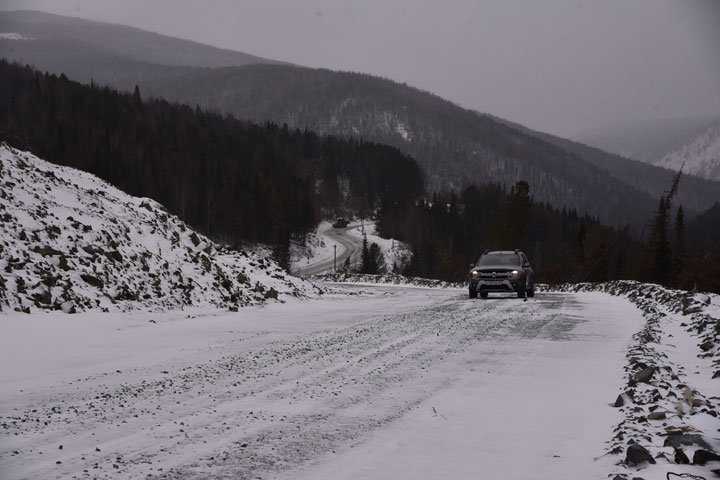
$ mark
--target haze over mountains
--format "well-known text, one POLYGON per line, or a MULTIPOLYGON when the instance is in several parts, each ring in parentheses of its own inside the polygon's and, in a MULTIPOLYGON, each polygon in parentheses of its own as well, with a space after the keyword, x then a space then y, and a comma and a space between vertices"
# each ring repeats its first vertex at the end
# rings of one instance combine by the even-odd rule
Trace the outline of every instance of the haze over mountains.
MULTIPOLYGON (((225 113, 256 122, 269 121, 320 133, 355 137, 392 145, 413 156, 424 170, 428 192, 461 189, 472 183, 499 183, 507 186, 522 178, 529 182, 534 199, 589 213, 612 225, 632 224, 639 231, 656 208, 658 195, 669 186, 674 172, 627 159, 536 132, 458 106, 429 93, 369 75, 296 67, 146 32, 132 28, 60 17, 36 12, 0 12, 0 32, 17 36, 0 38, 0 56, 82 81, 106 84, 128 91, 139 85, 142 97, 155 96, 225 113)), ((701 212, 720 200, 720 183, 686 176, 680 186, 678 200, 691 212, 701 212)))
POLYGON ((577 137, 577 140, 607 151, 671 169, 678 169, 685 163, 684 172, 713 180, 720 180, 720 116, 714 117, 677 118, 663 120, 626 122, 593 130, 577 137))

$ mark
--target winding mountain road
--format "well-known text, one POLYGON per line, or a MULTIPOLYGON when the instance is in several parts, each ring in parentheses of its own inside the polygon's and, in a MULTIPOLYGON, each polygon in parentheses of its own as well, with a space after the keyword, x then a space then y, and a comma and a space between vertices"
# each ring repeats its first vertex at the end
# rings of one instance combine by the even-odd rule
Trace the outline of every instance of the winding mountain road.
POLYGON ((332 255, 329 257, 321 257, 308 264, 296 269, 294 274, 298 276, 307 276, 333 272, 335 266, 340 267, 349 257, 352 262, 359 260, 362 248, 362 241, 359 237, 352 235, 351 231, 359 225, 354 224, 344 228, 336 228, 330 227, 320 230, 319 234, 325 237, 325 241, 331 245, 337 245, 337 256, 336 260, 332 255))

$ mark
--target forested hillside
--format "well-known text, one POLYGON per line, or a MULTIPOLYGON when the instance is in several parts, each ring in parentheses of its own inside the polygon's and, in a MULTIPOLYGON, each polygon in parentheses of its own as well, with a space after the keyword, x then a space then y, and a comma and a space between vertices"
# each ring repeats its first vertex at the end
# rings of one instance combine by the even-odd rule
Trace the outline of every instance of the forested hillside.
POLYGON ((353 140, 319 136, 309 131, 292 130, 271 124, 260 126, 239 121, 233 118, 173 104, 162 100, 142 101, 140 93, 120 94, 106 87, 88 86, 2 61, 0 65, 0 139, 20 148, 28 148, 49 161, 89 171, 133 195, 151 197, 201 231, 226 243, 257 242, 286 246, 291 235, 301 235, 315 225, 317 219, 345 208, 361 214, 374 210, 383 198, 388 201, 420 197, 423 192, 422 176, 415 161, 394 148, 353 140))

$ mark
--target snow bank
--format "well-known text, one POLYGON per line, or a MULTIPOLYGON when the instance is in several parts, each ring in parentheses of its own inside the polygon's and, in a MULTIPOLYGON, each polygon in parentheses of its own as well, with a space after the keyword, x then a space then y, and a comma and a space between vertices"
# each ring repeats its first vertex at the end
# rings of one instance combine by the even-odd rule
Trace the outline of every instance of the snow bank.
POLYGON ((637 469, 646 469, 652 472, 651 478, 660 478, 671 472, 707 476, 711 470, 720 468, 720 442, 715 438, 719 423, 720 403, 720 296, 712 294, 690 293, 632 281, 618 281, 599 284, 564 285, 553 288, 558 291, 582 292, 599 291, 626 298, 636 305, 646 319, 646 324, 633 338, 633 343, 626 355, 625 375, 626 385, 619 393, 614 404, 625 416, 615 429, 615 435, 608 444, 606 454, 622 455, 620 478, 630 478, 637 469))
POLYGON ((28 312, 32 309, 61 310, 67 313, 97 308, 121 310, 148 309, 160 310, 196 306, 232 308, 284 297, 313 295, 317 287, 284 273, 262 248, 244 252, 233 251, 220 246, 193 230, 152 200, 130 196, 88 173, 48 163, 30 154, 0 144, 0 253, 0 308, 28 312))

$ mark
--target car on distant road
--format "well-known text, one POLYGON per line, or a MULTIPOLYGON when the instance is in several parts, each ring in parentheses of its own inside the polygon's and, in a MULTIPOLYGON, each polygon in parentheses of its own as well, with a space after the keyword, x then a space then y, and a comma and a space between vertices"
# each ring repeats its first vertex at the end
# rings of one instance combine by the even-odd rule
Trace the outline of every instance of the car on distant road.
POLYGON ((349 221, 346 220, 342 217, 338 217, 335 222, 331 225, 335 228, 345 228, 349 225, 349 221))
POLYGON ((517 249, 513 251, 485 251, 474 265, 471 265, 468 282, 470 298, 477 298, 478 294, 485 300, 490 292, 515 292, 519 298, 534 297, 535 289, 534 272, 526 255, 517 249))

